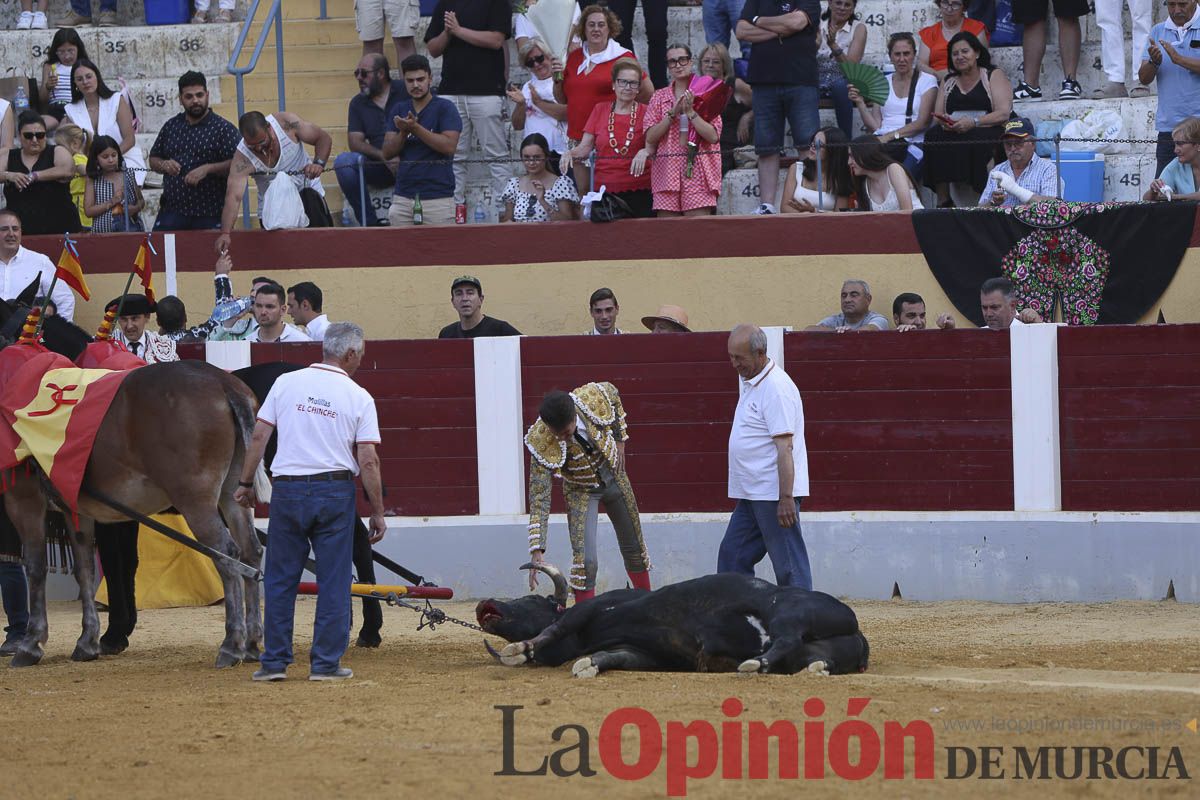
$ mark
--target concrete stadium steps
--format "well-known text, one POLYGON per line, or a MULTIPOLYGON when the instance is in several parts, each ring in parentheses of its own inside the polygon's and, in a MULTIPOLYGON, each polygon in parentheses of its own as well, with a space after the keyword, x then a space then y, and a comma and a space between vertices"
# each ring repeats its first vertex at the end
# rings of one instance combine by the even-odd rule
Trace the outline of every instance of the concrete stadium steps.
MULTIPOLYGON (((332 16, 324 20, 314 18, 290 18, 285 15, 283 36, 285 47, 292 45, 336 44, 359 41, 352 8, 347 16, 332 16)), ((247 40, 247 52, 257 39, 263 27, 262 22, 254 22, 247 40)), ((268 35, 266 45, 275 45, 274 31, 268 35)), ((261 20, 265 15, 260 13, 257 17, 261 20)))
MULTIPOLYGON (((286 0, 282 6, 283 16, 286 21, 316 19, 320 13, 320 0, 286 0)), ((355 0, 327 0, 327 14, 329 18, 354 18, 355 0)))
MULTIPOLYGON (((235 78, 223 73, 241 25, 145 26, 140 2, 118 8, 123 27, 79 29, 90 52, 110 78, 124 77, 129 83, 141 124, 139 143, 148 152, 161 125, 178 111, 176 81, 181 72, 197 68, 209 76, 214 109, 230 120, 237 120, 235 78)), ((328 0, 328 20, 318 20, 319 0, 289 0, 283 5, 287 108, 324 127, 334 139, 333 155, 346 151, 346 105, 357 88, 351 73, 362 51, 354 21, 354 0, 328 0)), ((870 29, 865 63, 886 65, 885 43, 888 33, 899 30, 916 30, 936 20, 934 3, 922 0, 860 0, 859 13, 870 29)), ((1077 118, 1097 107, 1117 107, 1126 123, 1126 137, 1154 139, 1154 97, 1145 100, 1017 102, 1017 111, 1035 120, 1077 118)), ((0 63, 39 76, 52 31, 0 31, 0 63)), ((1151 177, 1153 156, 1119 155, 1108 158, 1105 198, 1136 200, 1151 177)), ((274 37, 270 35, 256 71, 245 78, 247 107, 268 111, 277 107, 274 37)), ((720 210, 729 213, 747 213, 759 204, 754 170, 729 173, 720 210)), ((699 7, 671 7, 668 18, 668 40, 687 42, 697 53, 704 43, 702 11, 699 7)), ((1084 20, 1084 47, 1079 78, 1087 96, 1106 81, 1099 63, 1099 30, 1092 15, 1084 20)), ((497 216, 493 188, 485 164, 468 166, 469 215, 480 204, 491 221, 497 216)), ((1056 26, 1051 22, 1041 84, 1049 97, 1055 97, 1062 78, 1057 49, 1056 26)), ((1021 78, 1021 47, 993 48, 994 60, 1015 81, 1021 78)), ((331 210, 339 220, 343 201, 331 172, 323 180, 331 210)), ((635 51, 644 59, 647 47, 640 13, 634 24, 635 51)), ((509 79, 522 82, 528 77, 510 46, 509 79)), ((20 7, 12 0, 0 1, 0 22, 10 16, 12 25, 20 7)), ((245 63, 263 24, 253 23, 240 63, 245 63)), ((147 187, 147 219, 156 213, 160 190, 147 187)), ((49 11, 52 21, 70 9, 67 0, 52 0, 49 11)), ((390 191, 373 192, 375 205, 385 214, 390 191)), ((515 154, 521 135, 508 129, 511 153, 515 154)), ((433 59, 435 86, 440 77, 440 59, 433 59)), ((823 125, 833 121, 832 111, 822 110, 823 125)), ((417 36, 421 39, 430 20, 423 18, 417 36)), ((1165 17, 1165 9, 1155 5, 1156 20, 1165 17)), ((241 2, 235 16, 240 19, 246 11, 241 2)), ((257 203, 255 188, 250 188, 251 203, 257 203)), ((1126 11, 1125 36, 1131 32, 1126 11)))
MULTIPOLYGON (((1104 201, 1131 202, 1139 201, 1153 179, 1156 165, 1155 157, 1152 153, 1148 155, 1109 155, 1105 160, 1104 201)), ((752 214, 762 201, 759 195, 758 175, 756 169, 738 169, 726 174, 718 207, 718 214, 752 214)), ((786 172, 781 172, 778 186, 782 189, 786 172)))
MULTIPOLYGON (((78 30, 89 54, 101 69, 110 86, 119 75, 127 80, 135 78, 169 78, 173 80, 189 69, 199 70, 211 79, 224 72, 238 29, 236 24, 214 24, 100 28, 84 27, 78 30)), ((15 31, 0 31, 0 64, 13 68, 17 74, 28 74, 40 80, 42 68, 54 31, 15 31)))

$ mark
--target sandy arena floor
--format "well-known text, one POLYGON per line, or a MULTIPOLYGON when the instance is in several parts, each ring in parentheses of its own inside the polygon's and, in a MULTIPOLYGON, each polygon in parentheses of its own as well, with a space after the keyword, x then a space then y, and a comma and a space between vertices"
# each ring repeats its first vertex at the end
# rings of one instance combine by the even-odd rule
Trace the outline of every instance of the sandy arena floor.
MULTIPOLYGON (((882 732, 884 720, 926 720, 934 727, 936 780, 883 780, 883 766, 863 782, 844 781, 827 768, 825 780, 779 780, 773 755, 770 780, 722 780, 719 773, 686 783, 688 797, 794 797, 797 792, 862 797, 955 797, 1008 794, 1197 797, 1200 788, 1200 735, 1186 727, 1200 712, 1200 607, 1173 603, 1121 603, 1097 605, 863 602, 853 604, 873 648, 870 673, 838 677, 609 673, 591 681, 572 679, 569 668, 504 668, 486 656, 480 634, 454 625, 416 632, 417 615, 405 609, 385 609, 384 646, 378 650, 351 649, 345 661, 357 676, 341 684, 306 682, 308 637, 315 602, 305 597, 298 605, 297 663, 284 683, 264 685, 250 682, 251 666, 219 672, 210 668, 224 627, 220 608, 144 611, 129 652, 84 665, 67 659, 79 631, 77 604, 53 604, 46 658, 38 668, 0 671, 0 798, 402 797, 489 798, 494 796, 647 798, 667 796, 666 762, 642 781, 621 781, 608 774, 598 755, 601 722, 622 706, 642 706, 661 722, 706 720, 720 730, 722 701, 733 696, 745 703, 742 721, 806 720, 802 705, 811 696, 825 701, 826 737, 846 716, 847 697, 871 698, 861 717, 882 732), (1176 746, 1192 780, 1013 780, 1014 747, 1159 746, 1159 769, 1176 746), (593 777, 495 776, 502 768, 501 704, 525 706, 515 714, 515 767, 526 771, 579 737, 570 732, 554 743, 550 731, 570 722, 588 729, 593 777), (947 747, 1004 746, 1004 780, 947 780, 947 747)), ((636 729, 627 726, 623 740, 627 761, 636 759, 636 729)), ((448 614, 473 620, 472 603, 447 603, 448 614)), ((575 751, 562 760, 569 770, 579 762, 575 751)))

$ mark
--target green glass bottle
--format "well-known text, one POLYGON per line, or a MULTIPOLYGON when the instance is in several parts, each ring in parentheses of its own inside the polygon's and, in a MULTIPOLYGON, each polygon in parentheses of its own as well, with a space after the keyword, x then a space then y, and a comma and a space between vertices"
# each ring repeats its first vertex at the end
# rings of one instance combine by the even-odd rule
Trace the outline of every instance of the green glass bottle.
POLYGON ((423 212, 419 194, 416 194, 414 198, 412 212, 412 221, 413 225, 423 225, 423 212))

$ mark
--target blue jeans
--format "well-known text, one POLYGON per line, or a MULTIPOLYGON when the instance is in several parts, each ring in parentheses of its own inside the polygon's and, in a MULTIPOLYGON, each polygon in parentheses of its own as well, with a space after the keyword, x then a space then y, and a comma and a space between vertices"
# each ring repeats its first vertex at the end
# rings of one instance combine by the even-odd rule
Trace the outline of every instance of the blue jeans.
MULTIPOLYGON (((92 17, 92 7, 91 0, 70 0, 70 4, 73 11, 81 16, 92 17)), ((111 11, 116 13, 117 7, 117 0, 100 0, 100 8, 101 12, 111 11)))
MULTIPOLYGON (((719 548, 717 573, 731 572, 754 576, 754 566, 769 553, 778 585, 796 587, 808 590, 812 589, 811 569, 799 522, 786 529, 780 527, 777 516, 778 501, 757 501, 738 499, 719 548)), ((796 510, 800 510, 800 499, 796 498, 796 510)))
POLYGON ((265 613, 264 646, 260 667, 269 672, 283 671, 294 660, 292 645, 296 595, 311 543, 320 591, 317 603, 310 660, 312 673, 335 672, 348 645, 351 622, 350 590, 355 508, 355 483, 350 480, 317 482, 277 481, 273 487, 264 580, 265 613))
POLYGON ((5 628, 5 640, 16 640, 25 637, 29 617, 28 604, 28 587, 24 570, 21 564, 12 562, 0 562, 0 597, 8 623, 5 628))
POLYGON ((220 216, 204 217, 189 216, 178 212, 160 209, 155 221, 153 231, 160 231, 214 230, 220 228, 221 221, 220 216))
POLYGON ((753 88, 754 130, 754 144, 757 153, 771 155, 783 148, 785 121, 791 126, 793 145, 802 152, 807 148, 812 136, 820 126, 819 107, 819 91, 817 87, 785 84, 757 84, 753 88))
MULTIPOLYGON (((376 188, 391 187, 395 182, 395 176, 384 162, 368 159, 361 153, 347 151, 339 154, 334 163, 336 177, 345 201, 350 205, 361 224, 364 219, 362 205, 363 192, 358 165, 362 164, 364 177, 368 187, 376 188)), ((365 223, 368 227, 378 225, 378 219, 367 190, 367 198, 365 223)))
POLYGON ((1168 131, 1166 132, 1158 132, 1156 147, 1156 168, 1155 175, 1157 179, 1165 168, 1175 157, 1174 149, 1173 132, 1168 131))
MULTIPOLYGON (((735 31, 737 22, 741 16, 745 0, 703 0, 702 7, 702 17, 706 44, 719 43, 728 48, 731 43, 731 33, 735 31)), ((742 58, 749 58, 751 45, 745 41, 740 43, 742 58)))

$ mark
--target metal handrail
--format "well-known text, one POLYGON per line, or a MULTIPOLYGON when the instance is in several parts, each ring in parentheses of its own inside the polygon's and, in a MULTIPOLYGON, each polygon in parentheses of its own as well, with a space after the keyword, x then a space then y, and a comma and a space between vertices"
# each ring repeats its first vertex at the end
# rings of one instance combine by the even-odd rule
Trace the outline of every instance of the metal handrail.
MULTIPOLYGON (((283 29, 282 25, 281 0, 272 0, 270 8, 247 65, 239 68, 237 62, 258 12, 261 0, 254 0, 249 9, 227 65, 227 71, 235 76, 236 81, 238 114, 239 120, 245 111, 244 77, 256 68, 270 30, 273 24, 275 29, 278 111, 286 111, 283 29)), ((246 229, 250 229, 249 193, 243 195, 243 224, 246 229)), ((324 18, 324 1, 322 1, 322 18, 324 18)))

